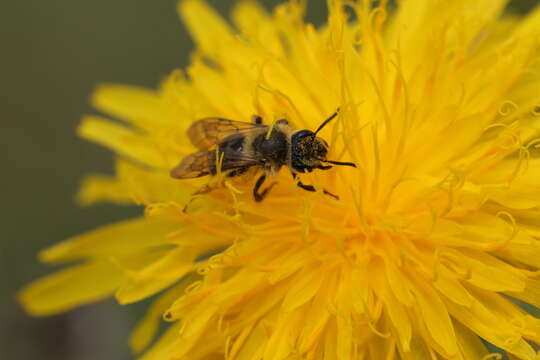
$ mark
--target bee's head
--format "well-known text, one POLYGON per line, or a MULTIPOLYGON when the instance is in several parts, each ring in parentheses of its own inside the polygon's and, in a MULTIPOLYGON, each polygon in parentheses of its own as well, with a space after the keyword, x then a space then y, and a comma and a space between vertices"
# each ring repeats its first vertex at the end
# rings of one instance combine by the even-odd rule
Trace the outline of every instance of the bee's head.
POLYGON ((328 150, 328 144, 324 139, 317 137, 317 133, 321 130, 333 119, 338 115, 339 109, 321 124, 315 132, 307 130, 301 130, 294 132, 291 138, 291 165, 294 170, 300 172, 311 172, 314 168, 327 169, 332 166, 322 165, 324 163, 347 166, 356 167, 356 164, 349 162, 342 162, 330 160, 326 158, 328 150))
POLYGON ((316 136, 314 132, 307 130, 301 130, 294 133, 291 138, 291 164, 294 170, 301 172, 309 171, 321 165, 321 160, 326 160, 328 149, 328 145, 325 140, 316 136))

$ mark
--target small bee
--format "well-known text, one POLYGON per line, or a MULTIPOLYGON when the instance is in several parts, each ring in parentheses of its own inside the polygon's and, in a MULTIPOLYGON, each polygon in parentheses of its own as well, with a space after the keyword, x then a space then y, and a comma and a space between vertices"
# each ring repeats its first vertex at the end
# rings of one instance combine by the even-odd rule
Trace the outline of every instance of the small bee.
MULTIPOLYGON (((339 165, 356 167, 355 163, 334 161, 326 159, 328 148, 327 142, 316 136, 320 130, 338 115, 338 110, 321 124, 315 132, 308 130, 294 130, 286 119, 277 120, 272 127, 263 123, 263 118, 254 114, 252 123, 235 121, 216 117, 206 118, 194 122, 187 131, 188 136, 194 146, 200 150, 184 158, 170 173, 171 177, 178 179, 196 178, 208 175, 216 175, 220 170, 226 177, 237 177, 255 168, 265 171, 257 180, 253 189, 253 196, 256 202, 261 202, 276 183, 272 184, 261 191, 261 187, 267 178, 276 175, 282 166, 286 166, 290 169, 292 176, 296 181, 299 173, 311 172, 315 169, 328 170, 333 167, 327 164, 339 165)), ((312 192, 316 191, 314 187, 298 181, 297 185, 304 190, 312 192)), ((324 193, 337 199, 337 196, 324 189, 324 193)), ((195 194, 206 192, 212 189, 208 188, 195 194)))

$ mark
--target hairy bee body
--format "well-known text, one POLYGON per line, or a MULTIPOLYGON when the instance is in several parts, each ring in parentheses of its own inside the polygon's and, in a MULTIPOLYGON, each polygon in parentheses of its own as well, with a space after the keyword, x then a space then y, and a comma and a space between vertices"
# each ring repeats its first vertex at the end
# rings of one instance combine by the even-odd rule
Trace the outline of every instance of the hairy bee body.
MULTIPOLYGON (((222 172, 228 177, 236 177, 246 174, 249 170, 256 169, 263 170, 264 174, 259 177, 253 190, 253 194, 256 201, 261 201, 270 190, 271 186, 259 193, 259 189, 267 177, 276 175, 283 166, 287 166, 296 180, 297 173, 310 172, 314 169, 328 170, 331 166, 321 164, 325 162, 333 164, 355 166, 351 163, 342 163, 326 160, 328 145, 323 139, 317 137, 316 133, 337 114, 335 114, 322 124, 315 133, 308 130, 294 130, 286 119, 277 120, 272 127, 262 124, 262 118, 255 115, 253 123, 241 122, 219 118, 207 118, 196 121, 188 130, 188 136, 192 143, 201 150, 189 155, 182 160, 178 166, 171 170, 171 177, 179 179, 187 179, 210 175, 214 176, 222 172)), ((309 191, 315 191, 314 187, 297 182, 298 186, 309 191)), ((327 194, 338 197, 324 190, 327 194)))

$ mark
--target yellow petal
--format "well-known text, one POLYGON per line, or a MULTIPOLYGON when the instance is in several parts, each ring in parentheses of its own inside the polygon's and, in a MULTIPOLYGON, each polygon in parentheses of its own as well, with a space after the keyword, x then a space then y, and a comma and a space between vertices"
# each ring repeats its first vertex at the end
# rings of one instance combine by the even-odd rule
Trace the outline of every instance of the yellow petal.
POLYGON ((523 301, 536 307, 540 309, 540 280, 529 278, 525 279, 525 288, 523 291, 515 292, 507 292, 507 294, 513 297, 523 301))
POLYGON ((261 321, 250 331, 243 345, 238 352, 236 356, 235 360, 249 360, 260 359, 262 356, 262 350, 264 349, 264 345, 268 335, 264 322, 261 321))
POLYGON ((146 248, 150 248, 166 244, 166 240, 165 235, 170 232, 181 229, 182 224, 158 219, 148 218, 139 218, 104 226, 92 231, 57 244, 45 250, 40 253, 40 260, 50 263, 73 261, 81 258, 90 257, 106 257, 128 255, 142 250, 146 248))
MULTIPOLYGON (((504 206, 515 209, 529 209, 537 207, 540 200, 540 186, 534 186, 530 187, 526 186, 512 186, 512 188, 502 191, 494 192, 489 195, 490 199, 504 206)), ((534 175, 540 177, 540 173, 534 175)))
MULTIPOLYGON (((395 359, 397 356, 397 352, 396 339, 392 336, 380 337, 382 336, 375 336, 369 340, 367 345, 369 349, 369 353, 372 359, 395 359)), ((387 318, 383 318, 378 324, 379 329, 382 333, 389 334, 390 332, 387 318)), ((356 360, 358 358, 353 356, 352 359, 356 360)))
POLYGON ((337 356, 338 359, 351 360, 353 345, 353 325, 350 313, 346 311, 340 310, 336 318, 337 326, 337 330, 336 334, 337 340, 336 346, 337 356))
POLYGON ((134 200, 125 187, 114 177, 99 175, 87 175, 83 180, 79 191, 77 195, 77 203, 82 206, 86 206, 93 205, 104 202, 108 202, 121 205, 132 204, 134 200))
POLYGON ((394 294, 395 298, 403 304, 407 306, 413 304, 414 300, 410 290, 408 281, 404 278, 400 272, 392 262, 393 261, 385 261, 385 268, 389 285, 391 289, 394 294))
POLYGON ((473 304, 474 300, 473 298, 466 289, 456 277, 456 275, 450 271, 445 267, 441 266, 437 268, 437 278, 433 285, 441 294, 458 304, 469 307, 473 304))
POLYGON ((518 189, 522 186, 532 187, 538 184, 537 180, 540 173, 540 159, 535 158, 527 159, 523 159, 522 162, 518 162, 518 157, 500 161, 497 165, 477 176, 476 181, 489 184, 504 184, 508 186, 501 190, 507 190, 518 189))
POLYGON ((132 350, 136 353, 138 353, 148 346, 156 334, 164 313, 167 308, 179 297, 184 294, 186 287, 194 280, 188 277, 172 288, 161 295, 153 302, 142 320, 137 325, 131 334, 129 342, 132 350))
POLYGON ((180 330, 182 325, 181 323, 175 323, 170 326, 161 336, 157 342, 138 359, 141 360, 161 360, 166 359, 171 357, 171 349, 178 340, 180 334, 180 330))
POLYGON ((98 87, 93 94, 92 99, 92 104, 98 109, 121 119, 144 125, 149 122, 152 123, 160 123, 168 118, 163 110, 162 101, 156 92, 140 87, 121 85, 105 84, 98 87))
POLYGON ((504 254, 508 257, 533 267, 540 269, 540 240, 535 239, 532 235, 527 234, 526 230, 520 230, 513 238, 511 242, 510 242, 500 250, 500 254, 504 254))
POLYGON ((283 310, 288 312, 293 310, 302 305, 313 298, 320 287, 323 279, 322 273, 311 268, 301 272, 291 279, 291 286, 287 295, 283 301, 283 310))
POLYGON ((249 120, 249 115, 242 115, 245 111, 246 105, 251 103, 252 90, 246 91, 245 85, 239 92, 235 88, 235 84, 225 78, 221 72, 209 66, 201 59, 196 59, 188 70, 189 75, 193 78, 193 85, 200 93, 204 94, 206 102, 212 110, 208 111, 208 115, 204 113, 198 116, 214 116, 218 114, 223 117, 245 122, 249 120))
POLYGON ((491 256, 483 252, 470 250, 466 251, 463 248, 461 251, 449 250, 444 250, 445 258, 448 254, 454 264, 460 264, 466 268, 467 274, 467 282, 481 288, 493 291, 522 291, 525 286, 525 277, 514 271, 512 267, 506 263, 491 256))
POLYGON ((406 351, 398 345, 398 350, 400 355, 403 360, 432 360, 435 356, 432 350, 430 350, 425 342, 422 338, 417 336, 413 338, 409 351, 406 351))
POLYGON ((445 356, 452 357, 458 354, 458 349, 456 341, 456 337, 453 325, 445 305, 437 293, 428 284, 424 284, 420 279, 416 279, 416 289, 415 293, 417 297, 419 308, 428 331, 433 339, 445 352, 445 356))
POLYGON ((204 307, 200 305, 193 309, 193 313, 183 318, 182 321, 186 324, 182 331, 182 336, 186 344, 182 345, 183 351, 186 352, 190 351, 191 346, 193 346, 203 331, 205 331, 209 324, 217 320, 218 310, 217 306, 205 304, 204 307))
POLYGON ((225 50, 229 43, 233 40, 232 31, 228 25, 219 14, 204 2, 199 0, 181 0, 178 9, 181 17, 192 37, 202 51, 210 55, 217 56, 228 56, 225 50))
POLYGON ((337 332, 335 320, 330 323, 327 329, 327 335, 326 333, 324 344, 321 344, 321 351, 324 355, 324 360, 340 360, 338 356, 337 347, 337 332))
POLYGON ((256 34, 260 31, 261 23, 266 27, 267 26, 272 25, 268 12, 258 2, 251 0, 244 0, 236 3, 232 13, 232 17, 234 22, 240 30, 250 37, 254 36, 256 39, 256 34))
POLYGON ((396 299, 393 294, 387 293, 383 300, 385 304, 390 319, 397 334, 399 339, 400 347, 404 352, 409 352, 411 349, 410 345, 412 336, 412 329, 411 320, 409 317, 408 312, 405 306, 396 299))
POLYGON ((198 255, 198 250, 181 248, 172 250, 165 256, 139 271, 132 273, 127 282, 120 287, 116 294, 117 300, 122 304, 132 303, 138 301, 154 294, 168 287, 193 270, 194 266, 193 261, 198 255))
POLYGON ((522 339, 520 334, 514 330, 514 327, 503 319, 496 316, 492 313, 482 304, 478 302, 473 306, 469 308, 462 307, 451 302, 446 302, 447 307, 454 318, 479 336, 487 341, 524 359, 534 359, 536 353, 526 341, 522 339))
POLYGON ((388 38, 391 44, 404 40, 403 37, 408 41, 411 36, 412 38, 424 20, 424 17, 429 14, 429 1, 415 1, 409 0, 407 1, 402 1, 396 13, 391 20, 392 20, 388 30, 388 38))
POLYGON ((230 358, 238 360, 243 358, 243 354, 249 354, 250 358, 261 346, 260 345, 262 341, 257 343, 255 348, 250 348, 252 336, 256 330, 255 325, 257 323, 253 323, 243 328, 234 343, 229 354, 230 358))
MULTIPOLYGON (((399 3, 398 11, 392 20, 386 35, 391 45, 398 44, 410 54, 417 54, 423 51, 433 51, 433 44, 434 32, 425 32, 426 28, 437 28, 439 33, 444 33, 443 27, 460 29, 461 33, 455 34, 449 31, 448 37, 457 37, 451 44, 461 46, 458 51, 462 49, 470 51, 481 36, 481 32, 485 30, 500 14, 509 0, 483 0, 472 3, 464 0, 445 2, 417 0, 406 0, 399 3)), ((416 63, 414 56, 407 56, 415 65, 416 63)))
POLYGON ((146 205, 160 203, 169 203, 173 201, 179 204, 187 204, 193 197, 193 193, 199 189, 201 185, 196 185, 176 180, 171 178, 168 173, 160 172, 150 172, 125 160, 117 159, 117 177, 123 189, 132 199, 137 204, 142 204, 146 205))
POLYGON ((282 42, 279 40, 277 31, 271 18, 267 11, 257 2, 250 0, 245 0, 237 3, 232 13, 233 20, 236 26, 244 36, 252 41, 260 44, 264 44, 275 53, 280 54, 282 53, 282 42))
POLYGON ((171 166, 168 165, 163 154, 160 150, 157 145, 152 143, 149 138, 135 133, 134 131, 124 126, 96 116, 86 116, 82 121, 78 129, 78 134, 87 139, 108 147, 123 156, 154 168, 164 169, 168 171, 171 166))
POLYGON ((90 263, 74 266, 57 272, 40 279, 23 289, 19 294, 19 298, 25 309, 29 313, 36 316, 46 316, 69 310, 75 307, 90 303, 95 302, 110 296, 123 280, 123 276, 111 263, 104 261, 95 261, 90 263))
POLYGON ((269 338, 263 357, 264 360, 272 360, 285 359, 293 354, 293 349, 291 345, 297 341, 298 331, 302 323, 303 318, 305 315, 304 310, 306 309, 298 308, 289 313, 282 313, 272 327, 272 332, 269 338))
POLYGON ((458 345, 463 359, 483 359, 488 352, 485 346, 477 335, 473 332, 458 322, 454 322, 454 326, 456 330, 456 334, 458 341, 458 345))
POLYGON ((540 34, 540 6, 538 6, 530 12, 521 23, 517 28, 515 35, 518 36, 529 37, 533 38, 539 34, 540 34))
POLYGON ((97 203, 105 202, 124 205, 127 204, 145 205, 154 204, 160 202, 166 202, 175 201, 179 204, 187 204, 193 197, 193 193, 199 189, 201 185, 195 185, 191 182, 179 181, 171 178, 168 173, 162 172, 149 171, 125 159, 118 158, 116 162, 116 169, 117 175, 114 177, 98 175, 91 175, 85 178, 78 193, 77 198, 78 203, 83 206, 93 205, 97 203))
POLYGON ((316 295, 310 305, 310 309, 306 311, 311 315, 307 317, 301 333, 299 337, 299 345, 298 347, 301 354, 306 352, 317 344, 330 318, 330 313, 328 309, 327 296, 330 290, 328 281, 325 281, 321 286, 321 290, 316 295))
POLYGON ((400 274, 399 281, 403 284, 397 285, 394 280, 389 279, 391 276, 395 276, 398 274, 390 275, 389 272, 391 266, 388 265, 389 261, 385 261, 386 271, 386 279, 382 266, 375 267, 375 262, 373 265, 373 273, 369 278, 373 288, 384 305, 393 328, 396 333, 399 340, 400 348, 405 352, 409 352, 412 335, 412 323, 406 307, 404 305, 408 303, 398 296, 410 296, 410 300, 409 306, 413 304, 413 295, 410 291, 412 286, 406 278, 400 274), (402 289, 396 292, 396 288, 402 289), (403 292, 407 295, 402 295, 403 292))

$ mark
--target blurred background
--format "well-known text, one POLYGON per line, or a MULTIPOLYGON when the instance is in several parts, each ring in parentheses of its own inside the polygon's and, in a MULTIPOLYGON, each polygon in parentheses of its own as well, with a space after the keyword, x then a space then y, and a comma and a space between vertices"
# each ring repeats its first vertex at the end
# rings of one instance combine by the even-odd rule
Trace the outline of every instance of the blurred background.
MULTIPOLYGON (((24 314, 16 302, 16 292, 25 284, 52 270, 36 262, 37 251, 61 240, 105 224, 141 214, 141 208, 104 205, 81 209, 75 206, 74 197, 83 174, 90 172, 111 173, 113 161, 109 151, 75 137, 75 130, 82 114, 93 112, 87 101, 94 87, 101 82, 123 83, 154 87, 173 69, 185 67, 193 45, 176 14, 176 0, 145 1, 141 0, 98 0, 88 1, 50 0, 3 1, 0 37, 3 50, 0 57, 2 133, 0 157, 2 173, 1 180, 4 204, 0 209, 0 359, 119 360, 132 358, 127 343, 128 336, 147 304, 120 306, 111 300, 78 309, 66 314, 45 318, 31 318, 24 314)), ((326 11, 323 0, 311 0, 307 20, 320 25, 326 11)), ((518 0, 511 3, 511 11, 525 12, 539 4, 540 0, 518 0)), ((222 14, 228 14, 234 1, 209 0, 222 14)), ((274 7, 276 0, 261 1, 269 8, 274 7)))

